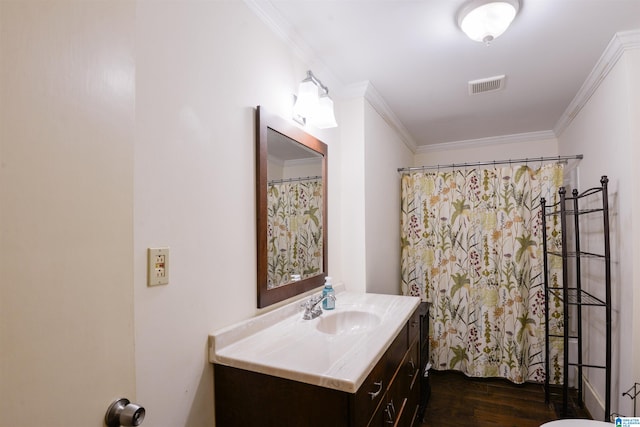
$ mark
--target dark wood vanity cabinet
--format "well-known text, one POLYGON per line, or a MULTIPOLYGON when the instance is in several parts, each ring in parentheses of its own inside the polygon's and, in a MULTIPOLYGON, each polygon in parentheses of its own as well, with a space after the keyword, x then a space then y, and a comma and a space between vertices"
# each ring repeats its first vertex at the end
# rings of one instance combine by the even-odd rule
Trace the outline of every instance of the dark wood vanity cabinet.
POLYGON ((421 398, 421 309, 417 308, 355 394, 226 366, 214 364, 216 427, 239 426, 299 426, 338 427, 342 426, 373 427, 384 426, 411 427, 418 416, 421 398))

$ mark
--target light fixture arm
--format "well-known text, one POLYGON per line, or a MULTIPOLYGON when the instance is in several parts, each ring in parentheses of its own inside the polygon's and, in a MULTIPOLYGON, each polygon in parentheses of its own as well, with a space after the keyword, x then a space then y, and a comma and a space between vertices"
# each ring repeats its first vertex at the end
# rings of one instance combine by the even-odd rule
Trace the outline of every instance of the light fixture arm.
POLYGON ((315 77, 311 70, 307 70, 307 78, 304 80, 309 80, 311 81, 315 84, 323 91, 323 95, 328 95, 328 88, 324 85, 323 85, 321 81, 315 77))

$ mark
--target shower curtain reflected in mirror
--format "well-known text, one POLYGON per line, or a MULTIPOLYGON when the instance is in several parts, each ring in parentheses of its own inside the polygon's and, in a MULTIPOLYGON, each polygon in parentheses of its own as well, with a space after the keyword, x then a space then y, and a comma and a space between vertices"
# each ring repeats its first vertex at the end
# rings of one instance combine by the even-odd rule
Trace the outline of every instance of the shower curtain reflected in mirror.
MULTIPOLYGON (((558 188, 562 185, 563 169, 562 164, 550 164, 535 170, 526 165, 475 169, 407 173, 402 176, 402 192, 401 233, 402 245, 401 268, 403 294, 419 296, 431 303, 430 356, 433 367, 440 370, 455 369, 474 377, 504 377, 516 383, 527 381, 543 382, 545 373, 545 343, 543 264, 540 198, 545 197, 549 204, 557 202, 558 188)), ((551 340, 551 359, 556 377, 560 377, 562 364, 562 341, 551 340)), ((551 334, 557 333, 562 321, 562 303, 550 300, 549 305, 554 324, 550 324, 551 334)), ((552 219, 548 221, 548 239, 559 236, 560 222, 552 219)), ((550 264, 550 277, 560 286, 562 264, 550 264)))
POLYGON ((297 179, 293 181, 273 181, 268 183, 267 210, 267 246, 268 260, 267 285, 269 289, 298 281, 319 274, 322 270, 323 263, 322 250, 322 180, 318 177, 311 177, 306 179, 297 179))

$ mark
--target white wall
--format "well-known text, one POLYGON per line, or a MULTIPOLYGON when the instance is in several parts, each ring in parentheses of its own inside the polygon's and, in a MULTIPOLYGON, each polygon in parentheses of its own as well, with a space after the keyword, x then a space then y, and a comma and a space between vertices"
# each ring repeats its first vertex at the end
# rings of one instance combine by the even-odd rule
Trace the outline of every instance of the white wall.
POLYGON ((397 169, 411 164, 413 155, 397 133, 372 106, 369 102, 364 102, 365 121, 364 125, 365 137, 364 151, 365 171, 365 238, 366 270, 366 292, 400 295, 400 176, 397 169))
POLYGON ((400 294, 400 225, 400 177, 396 169, 411 164, 413 155, 398 133, 374 107, 368 97, 378 100, 368 83, 355 85, 350 88, 352 96, 341 104, 341 194, 342 202, 340 214, 343 262, 342 277, 346 288, 352 291, 392 294, 400 294))
MULTIPOLYGON (((283 117, 290 117, 292 96, 307 68, 277 36, 242 2, 174 2, 140 1, 137 7, 137 74, 135 174, 135 233, 134 248, 135 272, 136 375, 139 401, 148 407, 148 419, 144 422, 154 426, 210 426, 213 422, 213 370, 206 357, 208 333, 256 314, 255 185, 255 163, 254 106, 259 105, 283 117), (145 248, 158 245, 170 246, 170 285, 148 289, 145 284, 145 248)), ((329 146, 329 162, 333 164, 337 129, 316 134, 329 146)), ((333 251, 334 232, 329 225, 329 252, 333 251)), ((329 193, 337 190, 338 181, 333 184, 330 166, 329 193)))
MULTIPOLYGON (((599 185, 600 175, 607 175, 609 179, 609 202, 611 225, 613 316, 613 342, 612 411, 632 416, 633 408, 629 399, 619 396, 639 380, 640 362, 637 357, 640 341, 640 325, 638 321, 640 276, 637 265, 639 250, 638 235, 640 224, 637 183, 640 176, 637 166, 640 159, 638 148, 640 141, 638 127, 640 112, 639 80, 640 70, 640 50, 628 50, 603 79, 594 93, 559 138, 559 147, 561 154, 577 151, 583 152, 585 156, 578 169, 578 181, 581 189, 599 185)), ((603 416, 604 380, 601 369, 586 373, 591 386, 586 390, 588 408, 595 417, 603 416)), ((591 360, 601 359, 605 348, 602 321, 594 312, 588 328, 590 337, 588 349, 591 360)), ((598 295, 602 294, 602 267, 588 264, 585 287, 598 295)))
MULTIPOLYGON (((2 423, 9 425, 44 425, 102 426, 104 414, 113 397, 122 395, 137 401, 148 409, 145 425, 165 427, 214 425, 213 370, 207 360, 207 337, 211 331, 256 314, 255 191, 254 106, 259 105, 280 116, 290 117, 292 95, 309 67, 241 1, 136 1, 40 1, 0 2, 1 91, 0 104, 0 199, 1 359, 2 423), (170 246, 170 284, 151 288, 146 287, 146 248, 170 246)), ((310 131, 329 145, 329 272, 340 279, 340 155, 338 130, 310 131)))
MULTIPOLYGON (((629 81, 629 100, 636 100, 630 103, 629 115, 631 119, 631 127, 632 153, 632 164, 635 166, 640 162, 640 121, 636 119, 640 116, 640 105, 637 100, 640 100, 640 81, 633 72, 637 73, 640 68, 640 56, 637 51, 627 57, 629 72, 627 76, 629 81)), ((633 271, 632 276, 634 281, 632 285, 633 291, 633 308, 632 323, 633 327, 630 353, 635 355, 640 354, 640 263, 633 261, 633 271)), ((637 218, 640 211, 640 192, 636 190, 631 192, 632 202, 632 212, 636 213, 631 237, 633 254, 640 254, 640 225, 637 218)), ((634 382, 640 382, 640 363, 636 357, 633 361, 633 366, 632 377, 634 382)), ((640 168, 632 166, 632 181, 636 183, 640 182, 640 168)))
MULTIPOLYGON (((454 143, 449 147, 438 149, 423 149, 414 156, 413 166, 447 165, 457 163, 474 162, 542 157, 547 156, 558 156, 557 139, 541 135, 540 139, 528 140, 520 143, 517 137, 501 139, 479 140, 472 142, 454 143)), ((534 161, 531 165, 537 165, 534 161)))
POLYGON ((359 96, 346 100, 342 103, 341 122, 340 129, 341 135, 340 150, 342 158, 341 163, 341 172, 340 193, 342 210, 339 215, 342 233, 340 235, 340 243, 345 265, 342 278, 347 289, 353 291, 366 292, 365 203, 365 140, 364 125, 365 121, 364 106, 366 102, 363 97, 359 96))

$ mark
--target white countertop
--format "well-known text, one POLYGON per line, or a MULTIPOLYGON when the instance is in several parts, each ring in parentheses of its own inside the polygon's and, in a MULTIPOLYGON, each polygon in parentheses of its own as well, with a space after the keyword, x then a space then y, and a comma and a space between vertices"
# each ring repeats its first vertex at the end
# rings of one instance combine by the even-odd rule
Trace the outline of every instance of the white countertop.
POLYGON ((337 285, 337 298, 335 310, 324 312, 322 316, 312 320, 302 320, 301 301, 297 301, 267 313, 263 314, 212 333, 209 340, 209 358, 210 362, 348 392, 355 393, 419 304, 421 299, 417 297, 357 293, 344 291, 337 285), (323 317, 349 310, 363 311, 375 313, 380 319, 379 325, 365 330, 334 335, 320 332, 316 327, 323 317))

